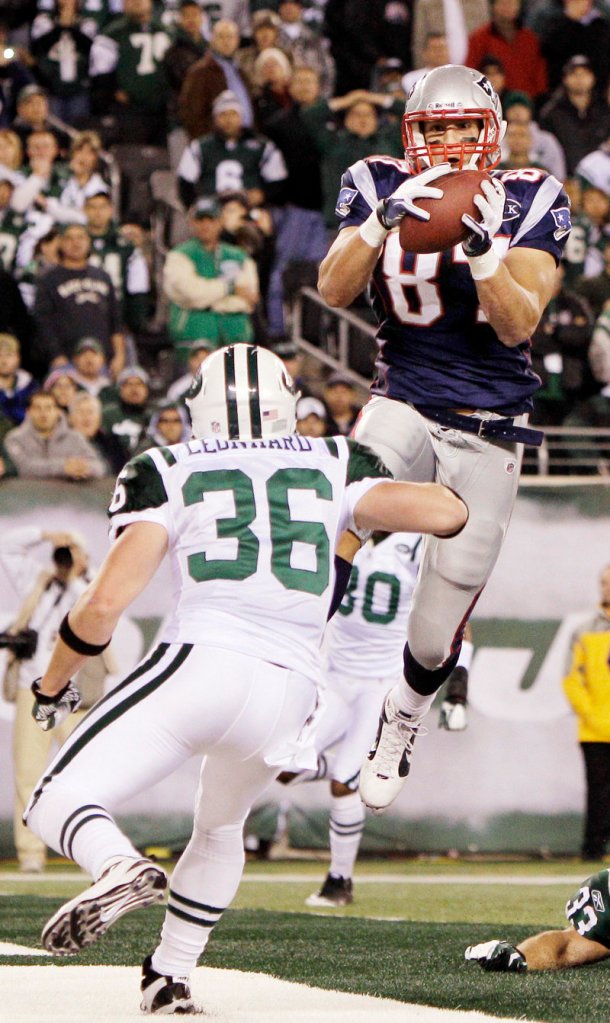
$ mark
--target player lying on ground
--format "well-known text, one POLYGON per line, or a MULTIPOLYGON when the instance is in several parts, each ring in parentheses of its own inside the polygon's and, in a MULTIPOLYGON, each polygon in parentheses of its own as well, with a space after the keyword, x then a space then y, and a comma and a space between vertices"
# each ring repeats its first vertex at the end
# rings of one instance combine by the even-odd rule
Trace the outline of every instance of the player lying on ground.
POLYGON ((191 1014, 198 1012, 187 983, 214 927, 236 894, 244 865, 243 826, 251 806, 288 762, 305 769, 316 765, 312 739, 319 703, 320 645, 333 591, 333 551, 343 530, 417 530, 449 537, 464 528, 469 513, 460 498, 446 486, 390 482, 388 470, 370 450, 347 438, 305 438, 294 434, 297 394, 281 360, 270 351, 244 344, 220 349, 204 362, 187 397, 194 440, 151 450, 131 460, 118 477, 110 508, 113 545, 96 577, 65 618, 47 670, 35 689, 34 719, 46 730, 79 704, 78 692, 70 680, 85 659, 105 648, 122 613, 145 588, 167 554, 173 571, 173 610, 160 643, 79 724, 37 785, 25 815, 27 825, 49 845, 77 862, 96 882, 53 914, 42 933, 43 945, 54 955, 71 955, 95 941, 125 912, 161 899, 168 880, 159 866, 143 858, 116 824, 113 815, 124 800, 154 785, 195 754, 203 758, 192 836, 174 871, 160 943, 143 964, 142 1007, 146 1013, 191 1014))
POLYGON ((528 970, 556 970, 585 965, 600 961, 610 956, 610 870, 605 869, 585 880, 573 898, 566 903, 565 912, 571 926, 564 929, 544 931, 526 939, 513 946, 505 941, 497 939, 466 948, 465 955, 466 960, 475 961, 486 971, 511 972, 524 972, 528 970))

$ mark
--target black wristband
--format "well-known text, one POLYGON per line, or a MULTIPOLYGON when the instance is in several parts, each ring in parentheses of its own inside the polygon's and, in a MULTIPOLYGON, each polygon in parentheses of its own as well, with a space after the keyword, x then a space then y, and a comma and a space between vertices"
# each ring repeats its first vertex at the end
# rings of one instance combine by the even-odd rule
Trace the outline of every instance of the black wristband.
POLYGON ((61 623, 59 629, 59 636, 66 645, 76 652, 82 655, 93 656, 99 654, 104 651, 109 644, 110 640, 103 644, 94 644, 84 641, 75 634, 70 626, 68 619, 68 614, 66 614, 61 623))
POLYGON ((352 563, 336 554, 334 555, 335 576, 335 582, 334 589, 327 617, 329 621, 338 609, 346 592, 350 579, 352 567, 352 563))

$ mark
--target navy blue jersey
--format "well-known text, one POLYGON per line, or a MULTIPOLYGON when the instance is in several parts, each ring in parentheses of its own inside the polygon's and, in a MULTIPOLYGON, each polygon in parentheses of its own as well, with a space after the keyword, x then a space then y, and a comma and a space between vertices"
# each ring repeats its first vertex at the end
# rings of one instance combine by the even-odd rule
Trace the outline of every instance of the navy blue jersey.
MULTIPOLYGON (((485 319, 461 244, 441 253, 419 254, 402 252, 397 231, 389 233, 373 273, 369 291, 371 303, 378 320, 376 374, 372 392, 425 407, 490 409, 508 415, 528 411, 532 408, 531 395, 540 387, 540 380, 531 368, 529 338, 513 349, 503 345, 485 319)), ((558 263, 570 228, 570 203, 560 183, 554 177, 535 168, 490 172, 504 184, 507 196, 503 223, 492 245, 501 259, 509 248, 520 246, 548 251, 558 263)), ((336 212, 342 227, 362 225, 381 198, 389 196, 410 175, 404 161, 377 155, 354 164, 343 174, 336 212)))

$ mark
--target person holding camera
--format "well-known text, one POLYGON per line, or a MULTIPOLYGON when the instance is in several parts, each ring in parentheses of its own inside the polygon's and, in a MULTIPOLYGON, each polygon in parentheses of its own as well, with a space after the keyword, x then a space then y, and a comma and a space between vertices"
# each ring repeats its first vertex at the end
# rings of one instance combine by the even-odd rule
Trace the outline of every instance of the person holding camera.
MULTIPOLYGON (((20 602, 17 614, 7 631, 0 635, 0 645, 9 649, 3 688, 5 699, 15 703, 15 721, 13 735, 13 757, 15 792, 14 817, 14 838, 20 871, 36 874, 44 870, 46 855, 45 844, 22 824, 22 816, 33 787, 45 768, 53 741, 61 745, 84 714, 83 709, 66 719, 54 732, 41 732, 31 716, 31 683, 45 671, 62 619, 87 586, 89 561, 84 539, 75 532, 46 531, 35 526, 28 526, 4 532, 0 539, 0 562, 20 602), (52 546, 51 563, 46 566, 33 553, 44 544, 52 546)), ((100 657, 88 673, 86 707, 102 695, 104 678, 111 662, 100 657)))

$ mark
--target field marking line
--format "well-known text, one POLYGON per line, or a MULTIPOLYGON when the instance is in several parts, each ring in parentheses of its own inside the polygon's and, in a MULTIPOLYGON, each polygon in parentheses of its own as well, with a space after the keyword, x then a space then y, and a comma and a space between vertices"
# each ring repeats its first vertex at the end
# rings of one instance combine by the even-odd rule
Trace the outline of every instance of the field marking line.
POLYGON ((51 953, 44 950, 34 949, 27 946, 20 945, 7 942, 0 942, 0 956, 23 956, 50 957, 51 953))
MULTIPOLYGON (((194 972, 191 986, 195 999, 204 1005, 206 1017, 216 1023, 284 1023, 288 1019, 293 1023, 369 1023, 373 1017, 376 1023, 465 1023, 498 1023, 498 1018, 483 1013, 446 1009, 321 989, 277 979, 269 975, 201 967, 194 972)), ((6 1019, 22 1023, 79 1023, 92 1018, 98 1023, 133 1023, 144 1018, 138 1009, 140 969, 135 967, 83 966, 28 966, 4 966, 0 972, 0 996, 6 1019)), ((519 1023, 504 1018, 501 1023, 519 1023)))
MULTIPOLYGON (((570 874, 546 875, 490 874, 470 875, 446 873, 441 874, 404 875, 355 873, 354 882, 360 884, 385 884, 394 885, 403 884, 426 885, 442 884, 463 885, 515 885, 528 886, 579 885, 583 879, 583 870, 570 874)), ((325 874, 327 865, 321 865, 320 874, 291 872, 268 874, 247 873, 242 876, 241 884, 256 883, 268 884, 281 883, 316 883, 319 877, 325 874)), ((74 882, 90 880, 86 874, 65 872, 54 874, 27 876, 20 872, 0 872, 0 886, 3 881, 20 884, 51 884, 55 882, 74 882)))

